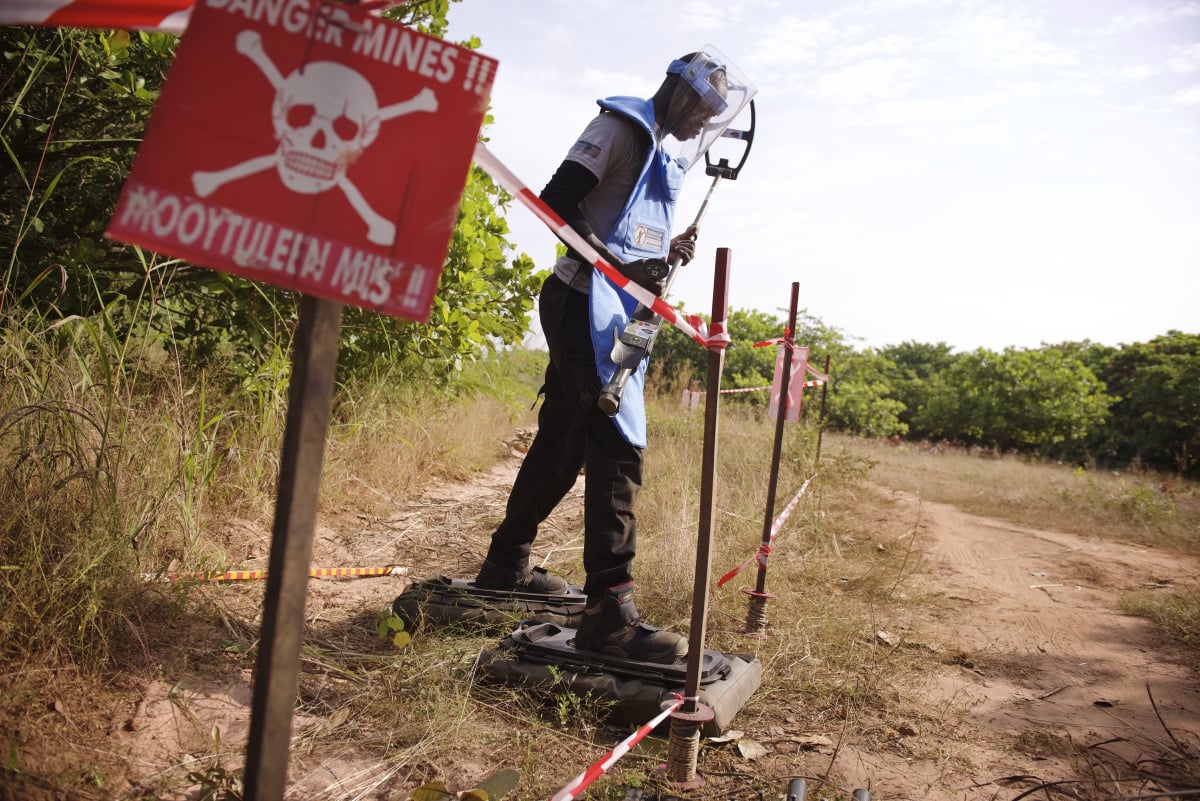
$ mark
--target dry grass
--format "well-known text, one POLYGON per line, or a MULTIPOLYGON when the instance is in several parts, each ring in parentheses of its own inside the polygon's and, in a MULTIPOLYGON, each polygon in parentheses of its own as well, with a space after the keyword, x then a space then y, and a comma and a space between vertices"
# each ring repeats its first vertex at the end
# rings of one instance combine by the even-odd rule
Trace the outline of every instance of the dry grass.
MULTIPOLYGON (((416 785, 435 780, 462 791, 502 765, 521 770, 520 798, 547 797, 624 734, 606 726, 607 702, 564 691, 537 695, 479 682, 474 669, 479 652, 495 645, 495 635, 472 631, 421 632, 401 651, 375 633, 382 609, 334 608, 316 612, 306 638, 293 747, 293 781, 304 781, 309 799, 402 798, 416 785)), ((765 664, 764 684, 738 716, 737 726, 768 742, 776 730, 822 732, 834 739, 885 730, 883 722, 906 714, 888 688, 908 666, 912 655, 880 643, 874 632, 901 627, 904 606, 912 602, 901 589, 918 560, 880 556, 878 541, 902 542, 913 521, 895 521, 892 530, 877 526, 878 513, 864 513, 852 488, 865 466, 851 457, 827 457, 819 476, 782 531, 771 559, 767 587, 778 595, 768 608, 769 637, 748 639, 741 631, 754 572, 747 569, 728 588, 711 592, 708 645, 728 652, 753 653, 765 664)), ((653 622, 686 632, 691 597, 698 504, 699 415, 655 408, 651 457, 640 510, 639 605, 653 622)), ((188 588, 186 620, 142 629, 145 650, 167 682, 185 673, 219 683, 252 667, 261 587, 188 588)), ((722 422, 714 573, 723 573, 754 552, 761 538, 772 427, 753 413, 731 409, 722 422)), ((453 538, 456 557, 429 565, 458 575, 472 570, 505 498, 495 493, 455 504, 398 502, 407 511, 405 547, 412 555, 453 538)), ((702 768, 711 779, 710 798, 779 791, 798 771, 812 776, 809 786, 836 789, 835 754, 774 752, 748 773, 735 747, 704 749, 702 768)), ((216 790, 237 780, 241 744, 202 736, 175 764, 134 780, 134 798, 162 797, 190 784, 216 790)), ((662 748, 650 741, 616 766, 591 797, 621 799, 627 786, 654 787, 662 748)), ((811 434, 790 430, 779 488, 779 510, 812 472, 811 434)), ((387 487, 384 476, 369 472, 389 447, 380 440, 373 447, 341 444, 335 470, 368 477, 373 488, 387 487)), ((578 511, 570 498, 539 540, 539 553, 577 540, 578 511)), ((423 430, 456 433, 429 452, 445 452, 464 430, 424 413, 423 430)), ((117 785, 121 770, 76 752, 70 765, 93 764, 117 785)), ((576 552, 557 554, 556 566, 580 576, 576 552)), ((48 762, 41 765, 61 787, 71 773, 48 762)), ((490 402, 462 409, 471 418, 486 419, 490 402)), ((499 437, 486 432, 475 449, 485 454, 499 437)))
POLYGON ((1135 469, 1123 471, 1092 471, 1051 463, 1041 463, 1014 455, 997 456, 991 452, 972 452, 943 445, 900 443, 827 434, 829 444, 873 462, 872 481, 919 495, 926 500, 950 504, 970 513, 1007 520, 1022 525, 1174 549, 1200 554, 1200 486, 1170 475, 1135 469))
POLYGON ((394 389, 375 387, 359 396, 343 398, 336 412, 339 421, 332 429, 322 480, 322 507, 327 508, 351 508, 362 513, 379 515, 392 514, 432 480, 445 479, 462 480, 494 463, 509 452, 503 440, 511 436, 518 413, 495 398, 483 395, 466 398, 446 397, 410 390, 398 395, 394 389))
MULTIPOLYGON (((817 477, 776 540, 767 575, 769 637, 748 637, 741 633, 755 571, 746 568, 727 588, 711 590, 708 647, 755 655, 764 665, 763 684, 734 722, 750 739, 772 744, 772 752, 751 764, 732 746, 704 746, 700 767, 710 782, 698 798, 778 797, 791 776, 806 775, 812 797, 845 797, 851 788, 839 787, 838 747, 889 750, 905 724, 936 731, 942 711, 916 708, 902 690, 933 656, 888 643, 878 632, 902 633, 927 602, 908 580, 922 564, 913 536, 922 522, 862 485, 873 462, 872 480, 997 517, 1043 509, 1043 516, 1018 521, 1071 531, 1113 515, 1140 485, 1043 466, 949 454, 918 453, 826 435, 817 477), (796 732, 826 738, 837 747, 796 745, 796 732)), ((403 801, 414 787, 433 780, 464 791, 501 766, 521 770, 520 798, 547 797, 625 734, 606 725, 606 704, 568 691, 536 695, 479 682, 475 659, 497 638, 477 631, 420 632, 400 650, 375 632, 385 607, 332 605, 313 612, 305 644, 292 752, 294 781, 305 781, 306 799, 403 801)), ((113 658, 89 672, 59 667, 44 682, 21 673, 34 651, 10 649, 0 672, 1 712, 15 734, 0 739, 10 760, 0 775, 0 798, 148 799, 233 785, 241 766, 243 743, 203 736, 167 765, 142 773, 103 741, 127 717, 132 698, 152 681, 242 681, 253 665, 262 587, 139 586, 140 605, 120 608, 123 635, 113 658), (46 708, 57 689, 94 700, 94 712, 46 708)), ((321 512, 375 519, 382 526, 361 536, 387 538, 430 574, 465 575, 475 569, 506 497, 499 491, 456 500, 420 500, 430 482, 464 479, 503 456, 515 425, 529 425, 528 411, 484 395, 458 400, 353 388, 338 399, 327 458, 321 512)), ((215 535, 224 514, 235 514, 267 527, 271 507, 263 483, 282 420, 280 384, 268 384, 247 408, 223 401, 202 414, 196 396, 156 395, 119 420, 129 442, 152 452, 153 475, 176 475, 190 453, 199 476, 212 476, 206 490, 189 484, 187 515, 175 512, 178 529, 145 553, 234 567, 248 545, 215 535)), ((638 604, 652 623, 687 632, 695 566, 702 418, 665 400, 652 404, 651 442, 639 510, 638 604)), ((762 537, 773 427, 756 411, 728 404, 721 419, 713 575, 724 573, 754 553, 762 537)), ((620 799, 629 785, 654 789, 662 751, 650 740, 616 766, 590 797, 620 799)), ((814 469, 814 432, 789 427, 775 508, 779 512, 814 469)), ((578 502, 569 497, 539 537, 537 555, 579 542, 578 502)), ((1174 516, 1153 517, 1138 533, 1186 543, 1190 497, 1172 495, 1174 516)), ((583 576, 576 551, 557 551, 552 564, 574 578, 583 576)))
MULTIPOLYGON (((177 585, 146 584, 141 577, 174 571, 243 568, 247 557, 264 561, 286 404, 287 364, 269 364, 235 391, 223 391, 203 381, 187 386, 152 344, 121 341, 99 323, 78 319, 52 329, 32 317, 24 322, 7 319, 0 355, 5 380, 0 385, 0 720, 0 798, 112 797, 130 772, 129 762, 105 744, 133 707, 128 695, 163 676, 212 675, 248 667, 257 610, 230 607, 230 595, 177 585)), ((361 397, 344 393, 330 435, 323 508, 393 509, 431 480, 467 475, 505 453, 499 442, 511 432, 515 411, 495 400, 435 399, 378 386, 361 397)))
MULTIPOLYGON (((371 634, 375 623, 364 613, 356 624, 311 633, 312 656, 305 673, 301 711, 337 725, 315 724, 304 729, 297 746, 308 760, 353 759, 372 767, 328 798, 347 798, 369 793, 400 800, 416 784, 441 780, 453 791, 467 789, 483 775, 502 766, 521 770, 521 798, 546 797, 622 735, 605 726, 606 702, 569 691, 536 695, 478 682, 473 663, 481 650, 495 646, 495 635, 466 631, 422 632, 399 654, 371 634)), ((900 590, 918 558, 879 558, 878 537, 904 538, 903 526, 882 534, 874 514, 861 515, 851 487, 865 467, 852 458, 831 458, 777 540, 768 582, 778 596, 769 606, 770 637, 749 639, 741 631, 747 605, 740 588, 753 585, 754 571, 745 571, 731 586, 710 595, 709 647, 755 655, 765 664, 765 683, 738 717, 738 727, 764 732, 783 725, 792 730, 867 729, 900 713, 887 688, 911 656, 881 644, 874 632, 902 625, 897 608, 912 601, 900 590), (834 530, 823 521, 836 518, 834 530)), ((639 505, 638 603, 644 614, 656 624, 686 633, 694 581, 701 419, 663 406, 654 410, 646 484, 639 505)), ((721 573, 753 554, 761 538, 772 427, 755 414, 732 410, 722 421, 717 537, 713 549, 714 572, 721 573)), ((735 749, 706 751, 704 767, 715 794, 779 790, 797 770, 797 761, 779 753, 746 775, 735 749)), ((504 499, 503 495, 430 510, 445 530, 458 532, 463 551, 478 558, 504 499)), ((651 743, 621 762, 594 792, 594 798, 621 798, 626 786, 652 787, 663 754, 651 743)), ((780 479, 778 510, 811 472, 810 433, 789 431, 788 458, 780 479)), ((569 500, 550 522, 536 549, 539 554, 577 539, 577 510, 569 500)), ((559 551, 552 566, 573 577, 582 576, 577 553, 559 551)), ((476 567, 469 557, 438 566, 460 575, 476 567)), ((832 756, 815 754, 813 776, 828 772, 832 756)))

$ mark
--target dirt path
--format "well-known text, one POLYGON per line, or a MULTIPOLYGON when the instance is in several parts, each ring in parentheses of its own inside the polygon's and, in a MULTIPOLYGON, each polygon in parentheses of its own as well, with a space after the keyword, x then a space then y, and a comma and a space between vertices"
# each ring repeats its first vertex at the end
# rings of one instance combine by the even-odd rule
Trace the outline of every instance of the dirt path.
POLYGON ((1121 613, 1117 602, 1123 592, 1166 589, 1198 579, 1200 563, 1139 547, 1026 528, 962 513, 954 507, 922 502, 904 493, 882 490, 920 521, 920 546, 928 558, 916 581, 941 602, 920 608, 910 627, 911 642, 941 653, 940 667, 909 692, 935 719, 931 731, 921 731, 924 747, 900 760, 895 753, 864 753, 851 748, 839 766, 861 785, 870 781, 879 796, 891 799, 1010 798, 1016 792, 996 780, 1020 774, 1046 780, 1071 777, 1067 766, 1077 746, 1115 739, 1109 748, 1127 760, 1152 755, 1170 742, 1164 725, 1178 732, 1200 733, 1200 690, 1195 673, 1170 655, 1147 621, 1121 613))
MULTIPOLYGON (((1009 799, 1032 785, 998 781, 1009 776, 1033 776, 1045 781, 1075 776, 1071 745, 1121 738, 1114 747, 1128 755, 1151 753, 1168 738, 1158 714, 1172 730, 1200 733, 1200 690, 1194 673, 1163 650, 1148 622, 1120 613, 1117 598, 1125 591, 1172 587, 1197 580, 1200 563, 1125 545, 1018 527, 878 488, 915 527, 924 564, 911 581, 916 599, 895 648, 918 648, 934 657, 921 662, 931 667, 907 686, 889 689, 912 718, 884 742, 848 731, 828 733, 837 745, 836 755, 774 755, 796 774, 825 770, 845 788, 869 787, 876 801, 1009 799), (1148 684, 1159 709, 1156 713, 1147 694, 1148 684)), ((502 506, 518 462, 513 458, 466 483, 438 486, 390 520, 333 520, 316 532, 315 564, 400 564, 409 568, 408 577, 467 574, 480 563, 483 538, 502 506)), ((227 743, 242 742, 249 724, 249 671, 244 670, 219 685, 151 686, 128 727, 128 738, 148 772, 159 770, 218 724, 227 743)), ((308 616, 315 628, 371 618, 402 590, 409 580, 397 577, 359 581, 313 581, 309 591, 308 616)), ((349 786, 383 782, 380 766, 358 754, 349 742, 345 753, 310 759, 294 754, 292 798, 344 798, 349 786)), ((539 543, 548 548, 576 547, 580 498, 571 496, 552 519, 539 543)), ((322 725, 322 720, 299 716, 297 730, 322 725)), ((378 797, 403 798, 401 788, 378 797)), ((192 799, 195 787, 173 797, 192 799)))

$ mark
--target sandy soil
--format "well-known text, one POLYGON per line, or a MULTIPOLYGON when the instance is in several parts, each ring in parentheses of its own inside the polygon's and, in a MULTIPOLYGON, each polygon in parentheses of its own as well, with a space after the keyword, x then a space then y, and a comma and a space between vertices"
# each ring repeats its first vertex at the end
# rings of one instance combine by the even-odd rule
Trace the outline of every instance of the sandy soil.
POLYGON ((1170 746, 1169 728, 1198 754, 1196 735, 1200 733, 1200 682, 1187 665, 1172 656, 1146 620, 1120 613, 1117 599, 1122 592, 1169 588, 1198 579, 1200 565, 1196 561, 1119 543, 1094 541, 1070 534, 1035 530, 965 514, 950 506, 922 502, 904 493, 882 490, 920 517, 920 543, 927 555, 926 567, 916 580, 941 600, 931 616, 911 621, 908 644, 944 655, 922 684, 908 689, 918 704, 940 718, 933 731, 922 731, 925 748, 906 755, 901 748, 867 752, 851 746, 840 757, 839 766, 852 786, 871 786, 877 797, 897 799, 1013 798, 1016 789, 1078 775, 1076 747, 1112 740, 1105 748, 1123 761, 1152 756, 1170 746), (1002 781, 1023 776, 1037 779, 1002 781))
MULTIPOLYGON (((887 746, 843 732, 830 732, 834 753, 804 756, 809 769, 820 760, 841 788, 869 787, 875 799, 1012 799, 1033 780, 1005 780, 1022 776, 1044 781, 1077 775, 1077 756, 1069 746, 1116 738, 1112 748, 1131 759, 1169 741, 1168 728, 1196 748, 1200 722, 1200 690, 1195 673, 1165 650, 1146 621, 1119 612, 1117 598, 1124 591, 1177 586, 1200 576, 1198 562, 1135 547, 1014 526, 876 487, 918 524, 915 536, 927 559, 913 583, 929 594, 904 629, 888 634, 892 648, 919 648, 933 656, 921 678, 898 690, 906 707, 925 711, 891 733, 887 746)), ((397 517, 318 530, 314 564, 403 564, 417 578, 439 573, 464 576, 478 565, 482 554, 455 534, 466 516, 493 517, 500 512, 518 460, 511 459, 467 485, 441 485, 397 517)), ((146 776, 193 748, 203 754, 215 724, 225 743, 239 749, 248 731, 249 670, 212 685, 150 685, 122 734, 146 776)), ((344 798, 350 786, 379 781, 373 798, 404 799, 399 783, 377 775, 348 747, 344 754, 313 759, 294 752, 290 798, 344 798)), ((308 603, 309 622, 316 626, 373 616, 406 586, 404 577, 311 582, 308 603)), ((296 731, 324 724, 320 719, 296 719, 296 731)), ((578 515, 578 499, 568 500, 560 514, 578 515)), ((584 766, 564 766, 564 781, 584 766)), ((178 799, 194 798, 194 789, 179 791, 178 799)))

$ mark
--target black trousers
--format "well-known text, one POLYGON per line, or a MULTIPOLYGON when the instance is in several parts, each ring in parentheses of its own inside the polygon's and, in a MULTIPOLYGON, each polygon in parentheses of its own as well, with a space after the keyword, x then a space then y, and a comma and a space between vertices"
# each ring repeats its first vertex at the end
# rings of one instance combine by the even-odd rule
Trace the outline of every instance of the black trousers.
POLYGON ((539 414, 539 428, 509 495, 505 519, 493 534, 487 558, 491 563, 525 573, 538 527, 573 486, 581 468, 585 468, 584 541, 585 592, 591 596, 632 579, 632 563, 636 548, 635 500, 642 481, 643 450, 628 443, 610 418, 594 405, 600 389, 590 336, 588 298, 552 275, 546 279, 541 292, 539 314, 551 358, 545 374, 544 401, 539 414))

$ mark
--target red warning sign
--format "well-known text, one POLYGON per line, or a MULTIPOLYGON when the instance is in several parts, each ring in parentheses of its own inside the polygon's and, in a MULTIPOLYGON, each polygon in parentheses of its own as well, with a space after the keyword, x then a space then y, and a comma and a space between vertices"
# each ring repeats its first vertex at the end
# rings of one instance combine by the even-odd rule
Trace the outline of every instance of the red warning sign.
POLYGON ((496 61, 342 4, 307 0, 200 0, 195 9, 106 235, 242 276, 414 320, 427 320, 496 69, 496 61))

